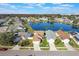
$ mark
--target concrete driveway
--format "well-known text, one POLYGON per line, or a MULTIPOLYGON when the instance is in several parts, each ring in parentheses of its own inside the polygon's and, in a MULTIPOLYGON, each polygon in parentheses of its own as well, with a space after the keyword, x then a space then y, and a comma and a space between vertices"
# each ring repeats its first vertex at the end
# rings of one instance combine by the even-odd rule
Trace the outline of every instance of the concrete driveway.
POLYGON ((66 47, 68 50, 69 51, 77 51, 68 43, 64 43, 66 47))
POLYGON ((57 50, 53 41, 48 41, 50 49, 49 47, 50 52, 51 51, 57 51, 57 50))
POLYGON ((41 42, 35 41, 33 43, 34 51, 40 51, 40 45, 39 47, 40 43, 41 42))
POLYGON ((10 50, 20 50, 20 46, 18 45, 17 45, 10 50))

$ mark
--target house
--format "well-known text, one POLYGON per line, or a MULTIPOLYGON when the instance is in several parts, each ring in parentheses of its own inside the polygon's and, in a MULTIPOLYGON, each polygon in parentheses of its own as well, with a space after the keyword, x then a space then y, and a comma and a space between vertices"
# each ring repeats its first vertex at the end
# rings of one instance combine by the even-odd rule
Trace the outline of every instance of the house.
POLYGON ((57 33, 58 35, 62 40, 62 42, 68 43, 69 41, 70 35, 61 30, 60 29, 57 33))
POLYGON ((63 22, 63 19, 61 18, 55 18, 55 20, 53 21, 58 22, 63 22))
POLYGON ((48 17, 42 17, 40 18, 38 19, 40 20, 48 20, 48 17))
POLYGON ((18 32, 18 36, 19 36, 24 40, 29 39, 33 39, 32 36, 33 36, 32 33, 26 32, 18 32))
POLYGON ((75 36, 78 41, 79 41, 79 34, 78 32, 75 36))
POLYGON ((69 23, 72 21, 66 18, 62 20, 64 21, 62 22, 69 23))
POLYGON ((55 22, 60 22, 71 23, 71 20, 67 18, 55 18, 55 22))
POLYGON ((0 32, 6 32, 6 31, 8 27, 4 26, 2 27, 0 27, 0 32))
POLYGON ((56 35, 53 31, 49 30, 44 33, 46 33, 46 37, 48 42, 54 42, 56 38, 56 35))
POLYGON ((34 31, 33 42, 33 46, 35 51, 40 51, 40 41, 43 39, 44 35, 44 31, 34 31))
POLYGON ((44 31, 34 31, 33 41, 41 41, 44 35, 44 31))

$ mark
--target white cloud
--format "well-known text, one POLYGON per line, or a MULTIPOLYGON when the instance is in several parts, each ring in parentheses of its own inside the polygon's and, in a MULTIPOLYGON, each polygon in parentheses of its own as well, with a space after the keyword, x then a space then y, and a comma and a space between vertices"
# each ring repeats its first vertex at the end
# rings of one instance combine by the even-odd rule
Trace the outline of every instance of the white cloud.
POLYGON ((69 4, 62 4, 59 6, 68 7, 73 7, 73 5, 69 4))
POLYGON ((23 6, 23 8, 35 8, 32 6, 23 6))

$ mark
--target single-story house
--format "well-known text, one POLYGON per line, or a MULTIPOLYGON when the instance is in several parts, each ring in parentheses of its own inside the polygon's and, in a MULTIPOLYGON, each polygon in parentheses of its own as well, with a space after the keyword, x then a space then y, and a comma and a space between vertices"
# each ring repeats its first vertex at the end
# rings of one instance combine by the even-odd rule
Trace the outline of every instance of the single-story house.
POLYGON ((76 38, 79 42, 79 33, 75 35, 76 38))
POLYGON ((54 42, 56 38, 56 35, 53 31, 49 30, 44 33, 46 33, 46 37, 48 42, 54 42))
POLYGON ((57 33, 62 40, 63 42, 68 43, 69 41, 70 35, 61 30, 60 29, 57 33))
POLYGON ((16 37, 15 37, 13 42, 18 42, 22 39, 18 36, 16 37))
POLYGON ((34 31, 33 41, 37 41, 40 42, 44 36, 44 31, 34 31))
POLYGON ((33 36, 32 33, 26 32, 18 32, 18 36, 20 36, 23 40, 28 39, 33 39, 32 36, 33 36))
POLYGON ((79 33, 78 33, 73 37, 75 37, 78 44, 79 44, 79 33))
POLYGON ((5 27, 0 27, 0 32, 6 32, 6 31, 8 27, 4 26, 5 27))

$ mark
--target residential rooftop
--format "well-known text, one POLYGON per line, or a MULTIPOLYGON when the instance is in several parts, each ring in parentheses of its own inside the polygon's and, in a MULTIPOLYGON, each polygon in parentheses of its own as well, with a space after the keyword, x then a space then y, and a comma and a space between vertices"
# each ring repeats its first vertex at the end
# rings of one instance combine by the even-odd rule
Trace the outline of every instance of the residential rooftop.
POLYGON ((68 36, 70 35, 61 30, 59 30, 58 32, 57 30, 58 35, 63 39, 69 39, 70 37, 68 36))

